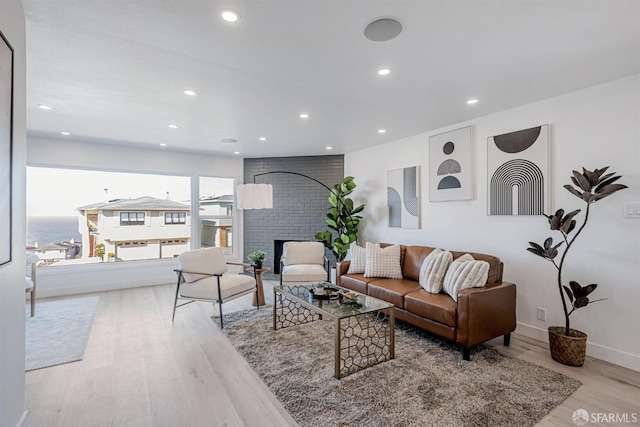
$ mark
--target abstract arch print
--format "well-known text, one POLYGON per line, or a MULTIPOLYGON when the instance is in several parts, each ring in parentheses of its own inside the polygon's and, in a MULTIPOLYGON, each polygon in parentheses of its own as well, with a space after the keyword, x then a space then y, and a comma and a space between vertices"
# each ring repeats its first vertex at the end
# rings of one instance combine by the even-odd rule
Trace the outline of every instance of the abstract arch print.
POLYGON ((505 163, 496 170, 491 179, 491 194, 492 194, 490 210, 492 215, 513 215, 514 199, 517 199, 517 215, 537 215, 544 212, 544 182, 542 173, 538 167, 530 161, 522 159, 515 159, 505 163))
POLYGON ((429 146, 429 190, 430 201, 468 200, 472 198, 472 166, 471 154, 472 150, 471 139, 471 127, 466 127, 430 137, 429 146))
POLYGON ((420 208, 419 199, 419 166, 387 171, 387 185, 388 223, 389 227, 414 228, 419 228, 419 212, 420 208))
POLYGON ((489 178, 488 189, 489 193, 488 210, 488 215, 540 215, 548 210, 549 190, 549 125, 541 126, 492 137, 488 138, 488 174, 489 178))

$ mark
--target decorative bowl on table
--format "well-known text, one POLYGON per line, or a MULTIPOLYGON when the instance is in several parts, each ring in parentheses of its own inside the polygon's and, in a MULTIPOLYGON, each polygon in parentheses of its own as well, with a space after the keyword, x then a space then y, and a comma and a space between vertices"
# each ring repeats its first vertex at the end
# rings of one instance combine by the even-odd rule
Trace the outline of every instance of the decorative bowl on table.
POLYGON ((340 298, 341 296, 338 289, 328 286, 323 287, 315 287, 310 289, 310 294, 311 298, 321 300, 335 300, 340 298))

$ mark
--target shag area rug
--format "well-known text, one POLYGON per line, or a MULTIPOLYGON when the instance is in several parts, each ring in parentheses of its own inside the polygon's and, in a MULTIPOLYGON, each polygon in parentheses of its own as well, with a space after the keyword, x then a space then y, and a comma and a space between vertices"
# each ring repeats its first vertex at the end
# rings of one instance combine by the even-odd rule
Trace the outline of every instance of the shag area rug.
POLYGON ((488 346, 480 346, 472 353, 470 362, 464 361, 460 350, 423 331, 401 322, 396 322, 395 341, 395 359, 336 380, 334 376, 333 322, 324 320, 273 331, 271 309, 244 311, 226 314, 224 332, 233 344, 301 426, 515 426, 532 426, 581 386, 579 381, 550 370, 504 354, 488 346))
POLYGON ((83 358, 86 346, 91 329, 99 297, 87 297, 46 302, 36 304, 35 316, 30 318, 30 308, 26 307, 25 368, 28 371, 80 360, 83 358))

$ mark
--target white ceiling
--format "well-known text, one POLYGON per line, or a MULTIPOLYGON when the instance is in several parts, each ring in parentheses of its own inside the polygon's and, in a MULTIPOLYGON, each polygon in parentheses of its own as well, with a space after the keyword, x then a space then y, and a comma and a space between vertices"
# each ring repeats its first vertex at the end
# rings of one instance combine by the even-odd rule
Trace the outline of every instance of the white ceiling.
POLYGON ((27 20, 27 125, 30 135, 152 147, 203 152, 226 155, 239 151, 245 157, 340 154, 391 141, 640 72, 640 0, 417 0, 413 1, 315 0, 208 1, 193 0, 22 0, 27 20), (363 37, 363 29, 374 17, 394 17, 404 24, 404 32, 389 42, 372 42, 363 37), (219 19, 219 12, 228 7, 240 12, 241 19, 232 25, 219 19), (390 67, 391 74, 383 78, 376 74, 380 67, 390 67), (181 94, 187 87, 198 91, 196 98, 181 94), (55 110, 43 112, 36 105, 49 104, 55 110), (221 143, 222 138, 238 139, 236 144, 221 143), (465 101, 478 97, 479 103, 470 107, 465 101), (298 117, 303 111, 311 116, 304 121, 298 117), (169 129, 168 123, 179 124, 179 129, 169 129), (71 132, 70 138, 60 135, 61 130, 71 132))

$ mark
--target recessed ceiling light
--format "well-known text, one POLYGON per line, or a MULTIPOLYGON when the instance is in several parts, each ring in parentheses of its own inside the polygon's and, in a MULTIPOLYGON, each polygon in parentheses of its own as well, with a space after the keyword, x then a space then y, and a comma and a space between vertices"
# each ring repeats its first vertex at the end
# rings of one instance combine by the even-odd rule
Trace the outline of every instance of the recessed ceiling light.
POLYGON ((222 19, 228 22, 233 23, 238 21, 239 17, 238 13, 232 10, 223 10, 220 15, 222 19))
POLYGON ((239 151, 235 151, 234 153, 235 155, 239 155, 241 153, 239 151))
POLYGON ((379 128, 378 133, 382 134, 386 133, 386 130, 384 129, 380 129, 379 128))
POLYGON ((327 145, 326 150, 331 150, 334 148, 332 146, 328 146, 327 145))
POLYGON ((305 113, 301 113, 303 114, 300 114, 300 118, 307 119, 305 118, 309 118, 309 115, 305 113))
POLYGON ((467 104, 474 104, 478 103, 478 99, 471 99, 467 101, 467 104))
POLYGON ((387 68, 383 68, 379 70, 378 69, 378 74, 382 76, 389 75, 391 70, 387 68))
POLYGON ((265 137, 259 137, 259 140, 261 141, 265 141, 268 139, 265 137))
POLYGON ((226 143, 236 143, 237 141, 236 139, 230 138, 225 138, 221 139, 221 142, 226 143))
POLYGON ((53 107, 47 105, 41 104, 40 105, 39 103, 38 108, 45 110, 53 110, 53 107))
POLYGON ((161 143, 160 146, 165 147, 168 145, 165 143, 161 143))
POLYGON ((168 127, 173 129, 177 129, 178 127, 178 125, 174 124, 168 124, 168 127))
POLYGON ((64 131, 59 133, 63 134, 62 135, 66 136, 70 136, 71 134, 68 132, 64 131))
POLYGON ((197 94, 197 92, 193 90, 189 89, 186 89, 182 92, 186 95, 191 96, 196 96, 197 94))

